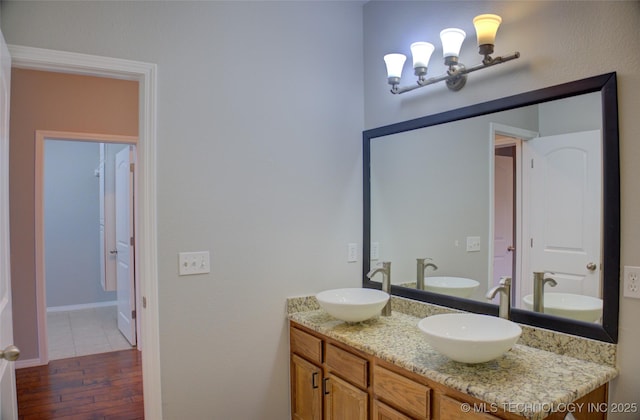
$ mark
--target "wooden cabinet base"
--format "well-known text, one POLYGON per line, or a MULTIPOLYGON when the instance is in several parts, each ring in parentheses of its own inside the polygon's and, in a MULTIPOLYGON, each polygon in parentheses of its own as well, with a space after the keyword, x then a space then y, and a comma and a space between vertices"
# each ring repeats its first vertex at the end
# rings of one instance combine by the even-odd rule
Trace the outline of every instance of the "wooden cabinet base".
MULTIPOLYGON (((369 420, 524 420, 523 416, 512 413, 419 375, 364 353, 298 324, 292 322, 290 330, 291 354, 291 392, 292 418, 296 420, 369 420)), ((576 420, 606 420, 606 413, 586 409, 590 407, 605 407, 607 399, 607 383, 567 407, 582 407, 584 411, 571 410, 576 420)), ((547 416, 548 420, 563 420, 566 414, 557 412, 547 416)))

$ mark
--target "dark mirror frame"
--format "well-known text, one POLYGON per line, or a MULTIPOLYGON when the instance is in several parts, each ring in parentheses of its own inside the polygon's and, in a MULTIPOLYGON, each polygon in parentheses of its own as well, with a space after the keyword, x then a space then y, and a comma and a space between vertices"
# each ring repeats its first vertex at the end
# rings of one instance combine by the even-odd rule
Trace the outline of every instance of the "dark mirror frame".
MULTIPOLYGON (((370 174, 370 148, 372 139, 412 130, 458 121, 474 117, 598 91, 602 93, 603 179, 603 247, 602 252, 603 308, 602 325, 572 320, 519 309, 512 309, 510 316, 512 321, 519 323, 607 342, 618 343, 618 326, 620 274, 620 202, 619 139, 616 72, 614 72, 520 94, 368 130, 363 133, 363 287, 381 289, 381 283, 369 280, 366 275, 370 271, 371 209, 370 174)), ((391 290, 394 295, 470 312, 498 315, 497 305, 407 288, 393 285, 391 290)))

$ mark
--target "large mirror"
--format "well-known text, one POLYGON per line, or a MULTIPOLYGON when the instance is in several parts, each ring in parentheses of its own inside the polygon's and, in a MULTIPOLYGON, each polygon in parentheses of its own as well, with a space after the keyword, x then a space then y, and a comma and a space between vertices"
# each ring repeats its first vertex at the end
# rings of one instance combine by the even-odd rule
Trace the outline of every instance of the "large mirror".
POLYGON ((619 275, 619 179, 616 74, 612 73, 365 131, 363 135, 364 169, 364 247, 363 282, 365 287, 380 287, 380 283, 368 279, 365 274, 378 262, 391 261, 392 294, 475 312, 497 314, 497 302, 486 299, 487 292, 504 276, 512 277, 512 321, 610 342, 617 342, 619 275), (544 280, 544 307, 533 308, 534 276, 544 280))

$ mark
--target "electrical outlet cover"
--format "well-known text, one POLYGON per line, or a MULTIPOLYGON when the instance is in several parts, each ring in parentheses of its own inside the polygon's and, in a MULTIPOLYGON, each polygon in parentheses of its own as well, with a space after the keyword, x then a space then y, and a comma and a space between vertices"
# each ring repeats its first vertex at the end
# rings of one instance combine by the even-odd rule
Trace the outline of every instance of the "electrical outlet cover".
POLYGON ((357 243, 349 243, 348 246, 348 250, 347 261, 350 262, 357 262, 358 258, 358 247, 357 243))
POLYGON ((623 286, 624 290, 623 293, 624 297, 640 299, 640 267, 624 266, 623 275, 623 286))

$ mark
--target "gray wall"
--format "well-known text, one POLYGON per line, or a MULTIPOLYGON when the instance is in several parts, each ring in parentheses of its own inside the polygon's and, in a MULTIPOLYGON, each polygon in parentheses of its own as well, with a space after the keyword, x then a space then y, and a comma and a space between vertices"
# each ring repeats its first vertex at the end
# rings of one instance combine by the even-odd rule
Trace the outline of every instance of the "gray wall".
MULTIPOLYGON (((636 1, 595 1, 591 2, 569 1, 502 1, 418 2, 382 1, 367 3, 364 7, 365 127, 370 128, 453 109, 468 105, 613 71, 618 73, 619 121, 620 125, 622 214, 621 265, 640 266, 640 196, 637 192, 636 161, 640 155, 640 120, 636 117, 640 105, 640 79, 638 75, 640 56, 638 29, 640 25, 640 4, 636 1), (444 85, 428 87, 397 97, 388 93, 383 55, 390 52, 403 52, 409 55, 409 43, 419 40, 432 40, 437 46, 439 30, 452 26, 462 27, 469 35, 462 48, 461 61, 469 66, 479 62, 472 20, 475 15, 489 12, 497 13, 504 19, 496 41, 496 55, 520 51, 521 56, 519 60, 469 75, 468 83, 461 92, 449 92, 444 85)), ((640 301, 621 297, 618 363, 620 374, 610 387, 610 400, 617 402, 640 403, 640 363, 636 357, 640 334, 636 321, 640 318, 640 301)), ((431 62, 432 76, 444 72, 441 56, 441 48, 437 47, 431 62)), ((608 416, 613 419, 637 419, 637 413, 619 413, 608 416)), ((404 77, 409 84, 413 78, 411 66, 407 64, 404 77)))
POLYGON ((98 178, 93 174, 99 163, 99 143, 51 140, 45 140, 44 159, 44 203, 46 300, 48 307, 95 303, 116 300, 116 292, 104 292, 100 284, 99 243, 98 221, 99 217, 99 197, 98 178))
POLYGON ((162 395, 165 419, 283 419, 288 417, 288 347, 285 301, 288 296, 312 294, 327 288, 361 285, 361 264, 347 264, 347 242, 361 242, 361 132, 363 127, 362 6, 360 2, 6 2, 2 2, 2 30, 8 43, 144 61, 158 64, 158 269, 162 395), (210 250, 212 270, 208 275, 178 277, 177 252, 210 250))

